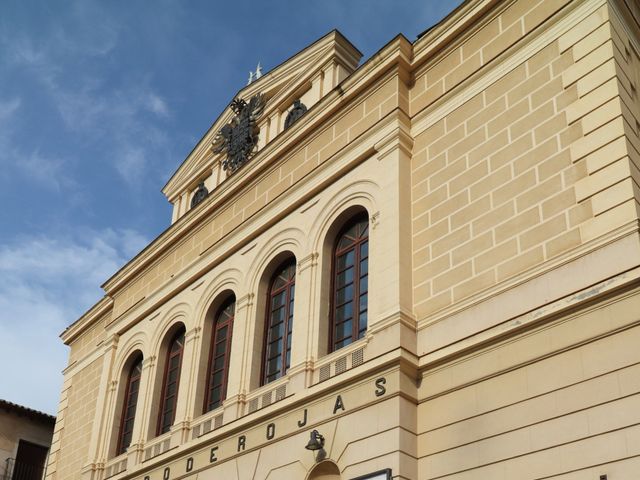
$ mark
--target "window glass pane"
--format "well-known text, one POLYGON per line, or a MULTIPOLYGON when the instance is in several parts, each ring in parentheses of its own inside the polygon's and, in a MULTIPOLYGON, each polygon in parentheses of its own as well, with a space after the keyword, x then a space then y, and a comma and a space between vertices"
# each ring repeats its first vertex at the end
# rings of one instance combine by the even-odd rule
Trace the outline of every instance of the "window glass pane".
POLYGON ((367 325, 367 312, 365 311, 366 312, 362 312, 359 317, 359 331, 366 331, 367 325))
POLYGON ((225 326, 218 328, 217 332, 216 333, 216 341, 220 342, 226 338, 228 328, 225 324, 225 326))
POLYGON ((343 272, 339 273, 336 277, 336 288, 340 288, 344 286, 346 284, 352 283, 353 281, 353 271, 354 271, 353 267, 349 268, 343 272))
POLYGON ((221 342, 217 344, 215 350, 215 356, 219 356, 224 354, 225 350, 226 344, 225 342, 221 342))
POLYGON ((352 335, 352 324, 351 320, 348 320, 348 321, 340 323, 336 325, 336 333, 335 337, 339 340, 344 338, 348 336, 349 337, 353 336, 352 335))
POLYGON ((279 366, 280 359, 279 355, 276 357, 272 358, 268 363, 268 367, 267 371, 270 376, 273 372, 279 371, 280 365, 279 366))
POLYGON ((218 356, 220 357, 216 357, 213 364, 213 369, 214 371, 222 369, 224 365, 225 357, 223 356, 218 356))
POLYGON ((341 288, 337 290, 336 299, 336 305, 340 305, 348 301, 353 299, 354 291, 353 284, 349 285, 349 286, 341 288))
POLYGON ((368 220, 366 219, 358 223, 358 225, 359 237, 363 237, 368 236, 368 220))
POLYGON ((282 352, 282 342, 280 339, 279 341, 271 343, 268 346, 268 353, 267 358, 272 358, 277 356, 281 354, 282 352))
POLYGON ((368 272, 368 259, 365 259, 360 262, 360 273, 361 275, 369 273, 368 272))
POLYGON ((359 290, 361 294, 364 293, 366 293, 368 290, 368 275, 364 275, 366 276, 361 277, 359 285, 359 290))
POLYGON ((281 322, 277 324, 272 326, 270 330, 269 337, 268 337, 270 342, 272 342, 276 341, 283 336, 284 332, 284 322, 281 322))
POLYGON ((338 271, 343 270, 347 267, 353 266, 354 262, 354 250, 350 250, 345 253, 341 255, 337 258, 336 266, 338 271))
POLYGON ((275 310, 279 307, 281 307, 284 303, 285 297, 285 293, 284 291, 282 292, 277 294, 272 297, 271 306, 271 310, 275 310))
POLYGON ((347 319, 352 317, 352 301, 341 306, 336 309, 336 323, 341 322, 347 319))
POLYGON ((364 294, 360 296, 359 307, 359 311, 361 312, 366 310, 367 308, 367 299, 368 295, 366 294, 364 294))
POLYGON ((361 259, 367 257, 368 255, 368 242, 364 242, 360 247, 360 257, 361 259))
POLYGON ((213 385, 219 385, 222 383, 223 375, 223 371, 217 371, 213 376, 213 385))

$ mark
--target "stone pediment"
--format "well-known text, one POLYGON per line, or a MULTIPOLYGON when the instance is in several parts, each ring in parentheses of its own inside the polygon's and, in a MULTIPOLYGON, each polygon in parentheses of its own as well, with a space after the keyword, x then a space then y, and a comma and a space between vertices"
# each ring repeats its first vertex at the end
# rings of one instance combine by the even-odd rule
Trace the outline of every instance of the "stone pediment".
POLYGON ((334 30, 244 87, 231 98, 228 105, 170 179, 162 190, 166 197, 174 206, 173 222, 192 207, 192 196, 203 181, 208 191, 212 191, 227 178, 230 173, 221 166, 225 158, 225 152, 213 146, 219 131, 236 117, 233 103, 236 98, 249 102, 252 97, 260 94, 265 101, 256 125, 258 133, 257 140, 258 151, 285 129, 285 124, 289 124, 302 113, 300 104, 309 109, 357 68, 361 54, 342 34, 334 30), (289 115, 293 108, 297 110, 289 115))

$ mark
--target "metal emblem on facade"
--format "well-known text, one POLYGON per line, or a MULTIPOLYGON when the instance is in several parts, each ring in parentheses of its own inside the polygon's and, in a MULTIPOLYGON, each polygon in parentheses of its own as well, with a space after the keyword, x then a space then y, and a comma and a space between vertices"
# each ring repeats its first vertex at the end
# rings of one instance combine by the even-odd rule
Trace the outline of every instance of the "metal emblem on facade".
POLYGON ((197 205, 206 198, 208 194, 208 190, 205 186, 204 181, 203 181, 199 183, 198 188, 197 188, 191 201, 191 208, 195 207, 197 205))
POLYGON ((292 125, 301 117, 306 113, 307 107, 298 99, 294 101, 293 108, 289 112, 285 120, 284 127, 286 129, 292 125))
POLYGON ((232 173, 245 163, 246 163, 254 152, 258 141, 258 129, 256 121, 262 113, 264 106, 264 98, 262 94, 256 94, 250 99, 248 103, 241 99, 234 99, 230 106, 236 115, 233 119, 218 132, 213 142, 214 152, 218 153, 225 151, 228 157, 223 161, 222 166, 228 173, 232 173))

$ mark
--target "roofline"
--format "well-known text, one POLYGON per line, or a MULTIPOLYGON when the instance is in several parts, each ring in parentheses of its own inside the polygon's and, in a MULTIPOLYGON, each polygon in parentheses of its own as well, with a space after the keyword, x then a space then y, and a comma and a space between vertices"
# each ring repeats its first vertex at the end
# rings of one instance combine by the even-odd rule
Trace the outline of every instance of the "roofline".
MULTIPOLYGON (((249 86, 259 81, 258 79, 250 84, 246 85, 241 88, 232 96, 230 101, 222 110, 192 149, 187 155, 164 185, 161 190, 164 194, 164 191, 174 178, 183 165, 198 148, 204 139, 208 136, 219 119, 230 106, 232 101, 239 97, 240 93, 249 86)), ((302 49, 291 55, 277 65, 266 72, 261 77, 265 77, 275 71, 295 57, 310 49, 333 34, 337 34, 339 36, 362 57, 363 53, 345 36, 337 29, 334 28, 330 31, 302 49)))
POLYGON ((6 400, 0 399, 0 409, 26 416, 32 419, 35 419, 43 421, 47 423, 55 424, 56 418, 55 416, 8 401, 6 400))
POLYGON ((463 0, 457 7, 452 10, 445 16, 440 20, 418 34, 417 33, 416 40, 413 42, 415 43, 432 30, 453 17, 457 15, 459 11, 465 7, 465 4, 471 3, 471 0, 463 0))

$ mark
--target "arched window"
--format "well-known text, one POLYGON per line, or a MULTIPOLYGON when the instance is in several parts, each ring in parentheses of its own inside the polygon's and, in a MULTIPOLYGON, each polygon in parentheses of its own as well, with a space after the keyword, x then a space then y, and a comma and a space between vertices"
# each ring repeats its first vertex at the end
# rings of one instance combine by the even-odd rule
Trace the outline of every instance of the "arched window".
POLYGON ((235 297, 231 296, 218 309, 214 319, 210 346, 204 405, 204 412, 207 412, 221 405, 226 396, 232 333, 235 308, 235 297))
POLYGON ((143 355, 138 354, 135 358, 129 372, 126 382, 123 406, 121 416, 116 455, 124 454, 131 442, 139 389, 142 370, 143 355))
POLYGON ((163 384, 161 392, 159 414, 156 434, 160 435, 169 431, 174 421, 180 376, 185 336, 185 330, 183 326, 173 337, 169 345, 164 369, 163 384))
POLYGON ((290 365, 291 337, 293 318, 293 314, 295 283, 295 271, 296 265, 295 258, 291 258, 279 265, 271 279, 267 295, 266 316, 262 369, 262 384, 266 384, 284 376, 290 365))
POLYGON ((368 280, 368 219, 366 214, 361 214, 350 220, 340 232, 337 237, 333 252, 333 256, 331 300, 331 329, 329 351, 335 351, 363 337, 367 328, 368 280))

